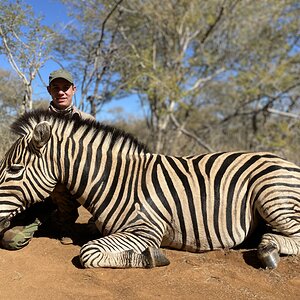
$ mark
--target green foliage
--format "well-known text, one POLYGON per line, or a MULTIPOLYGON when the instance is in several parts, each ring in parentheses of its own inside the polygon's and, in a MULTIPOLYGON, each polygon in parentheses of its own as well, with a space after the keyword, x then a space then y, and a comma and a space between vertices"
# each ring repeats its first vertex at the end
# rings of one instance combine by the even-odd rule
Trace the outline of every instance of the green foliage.
POLYGON ((264 126, 266 130, 267 131, 261 132, 257 135, 257 141, 259 144, 267 146, 270 150, 276 151, 280 151, 282 149, 287 148, 289 143, 291 139, 292 133, 290 130, 288 123, 284 120, 283 121, 274 123, 273 122, 264 126))
MULTIPOLYGON (((56 34, 55 54, 68 61, 73 68, 81 97, 80 104, 82 108, 90 105, 92 113, 99 112, 105 103, 112 99, 138 93, 145 110, 145 121, 125 119, 118 122, 124 127, 128 126, 138 133, 142 131, 134 129, 144 126, 142 136, 155 151, 174 154, 202 152, 210 150, 255 149, 271 150, 289 155, 298 147, 292 140, 298 142, 295 133, 297 127, 295 118, 289 118, 272 112, 284 112, 294 116, 299 115, 300 34, 299 1, 293 0, 280 1, 192 0, 125 0, 121 1, 97 0, 84 1, 62 0, 74 20, 61 35, 56 34)), ((31 8, 24 6, 21 12, 21 1, 16 1, 16 6, 8 6, 9 1, 3 1, 0 18, 5 18, 6 27, 1 27, 10 39, 12 50, 23 64, 35 62, 29 50, 23 51, 12 33, 21 34, 33 49, 39 49, 37 40, 42 40, 47 29, 38 26, 40 20, 28 20, 31 8), (33 30, 22 31, 27 26, 33 30)))
MULTIPOLYGON (((136 0, 123 2, 123 13, 119 19, 119 34, 116 40, 122 53, 116 69, 121 75, 124 87, 129 91, 138 91, 150 108, 148 125, 152 127, 153 137, 158 145, 157 150, 173 151, 174 147, 166 148, 168 141, 174 137, 177 144, 176 135, 181 138, 181 134, 173 133, 174 125, 170 120, 170 114, 174 114, 185 128, 202 135, 207 135, 207 130, 200 129, 209 127, 222 133, 223 122, 239 115, 250 116, 246 131, 259 130, 258 126, 253 126, 253 115, 259 114, 267 107, 274 107, 283 103, 289 106, 296 88, 299 84, 299 78, 294 70, 299 70, 299 62, 297 48, 299 28, 299 9, 296 1, 275 2, 271 1, 166 1, 140 1, 136 0), (198 127, 193 127, 192 115, 195 110, 206 112, 210 110, 212 115, 201 119, 198 127), (207 124, 211 119, 213 123, 207 124)), ((238 119, 235 118, 237 128, 241 128, 238 119)), ((234 129, 234 124, 227 123, 230 128, 234 129)))
POLYGON ((4 154, 12 144, 15 138, 15 137, 10 131, 10 125, 18 114, 23 97, 22 88, 22 83, 19 78, 18 78, 10 72, 5 70, 0 69, 0 138, 0 160, 4 154))
POLYGON ((16 63, 22 72, 27 72, 29 66, 32 68, 38 68, 41 66, 49 52, 48 46, 45 39, 50 37, 51 31, 49 28, 41 24, 42 17, 35 16, 33 12, 32 7, 20 0, 12 2, 7 0, 3 0, 0 5, 0 16, 1 32, 0 37, 2 42, 1 49, 2 54, 9 55, 3 44, 3 39, 5 38, 9 49, 14 57, 16 63))
POLYGON ((18 78, 10 72, 5 70, 0 69, 0 112, 2 117, 1 120, 12 115, 18 114, 22 102, 23 96, 22 87, 22 83, 19 78, 18 78))

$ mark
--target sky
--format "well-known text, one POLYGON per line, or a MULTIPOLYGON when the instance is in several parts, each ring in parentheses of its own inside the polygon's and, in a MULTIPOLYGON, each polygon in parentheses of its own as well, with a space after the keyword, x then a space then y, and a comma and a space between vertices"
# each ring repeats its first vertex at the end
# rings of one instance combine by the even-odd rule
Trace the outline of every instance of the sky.
MULTIPOLYGON (((24 0, 24 2, 31 6, 37 16, 43 16, 43 21, 41 22, 45 25, 50 26, 54 24, 64 23, 65 24, 72 21, 68 16, 67 11, 64 5, 60 2, 56 0, 24 0)), ((136 95, 119 100, 113 100, 108 104, 106 104, 100 114, 96 115, 98 120, 112 120, 116 118, 116 115, 110 112, 115 108, 122 108, 124 112, 127 117, 134 116, 138 117, 142 115, 142 111, 139 105, 139 101, 136 95)), ((45 86, 42 83, 38 77, 36 77, 33 83, 33 99, 49 99, 50 102, 50 97, 46 90, 45 86)), ((48 80, 49 73, 54 70, 61 67, 53 61, 48 61, 40 70, 41 76, 46 83, 48 80)), ((8 70, 13 71, 5 56, 0 55, 0 67, 8 70)), ((10 2, 14 2, 13 0, 10 2)))

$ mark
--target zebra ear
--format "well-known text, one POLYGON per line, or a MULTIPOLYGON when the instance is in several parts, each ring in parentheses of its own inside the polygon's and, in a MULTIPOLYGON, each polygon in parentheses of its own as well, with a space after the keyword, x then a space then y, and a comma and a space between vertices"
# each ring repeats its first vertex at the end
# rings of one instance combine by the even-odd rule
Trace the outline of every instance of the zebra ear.
POLYGON ((33 131, 33 133, 31 141, 36 148, 40 148, 44 146, 47 143, 51 136, 51 126, 48 122, 44 121, 36 125, 33 131))

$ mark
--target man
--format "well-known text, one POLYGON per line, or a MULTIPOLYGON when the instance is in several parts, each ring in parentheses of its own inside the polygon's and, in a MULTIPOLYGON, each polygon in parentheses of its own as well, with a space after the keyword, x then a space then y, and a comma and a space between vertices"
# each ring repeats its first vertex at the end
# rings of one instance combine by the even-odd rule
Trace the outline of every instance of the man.
MULTIPOLYGON (((73 104, 73 97, 76 91, 76 87, 73 80, 72 74, 63 69, 59 69, 50 73, 49 78, 49 85, 47 89, 52 99, 49 108, 50 111, 67 116, 70 115, 76 115, 83 119, 95 119, 90 115, 85 113, 77 109, 73 104)), ((71 195, 63 185, 58 184, 51 195, 53 203, 57 205, 57 222, 61 228, 60 239, 63 244, 70 244, 74 241, 70 238, 70 234, 72 231, 72 224, 74 224, 79 215, 77 210, 79 205, 75 198, 74 200, 71 195)))
MULTIPOLYGON (((20 249, 27 245, 41 224, 45 222, 50 218, 54 219, 58 226, 60 240, 62 244, 69 244, 73 243, 71 236, 73 226, 78 217, 78 210, 79 204, 62 184, 58 184, 55 188, 51 195, 51 202, 47 198, 44 204, 32 208, 25 212, 24 216, 19 217, 4 234, 1 240, 1 244, 4 249, 15 250, 20 249), (54 214, 50 215, 50 213, 54 211, 53 204, 57 207, 54 214)), ((66 116, 75 115, 83 119, 95 119, 91 116, 77 109, 73 104, 73 97, 76 91, 76 87, 72 75, 67 71, 63 69, 59 69, 50 73, 49 78, 49 85, 47 89, 52 99, 49 108, 50 111, 66 116)))

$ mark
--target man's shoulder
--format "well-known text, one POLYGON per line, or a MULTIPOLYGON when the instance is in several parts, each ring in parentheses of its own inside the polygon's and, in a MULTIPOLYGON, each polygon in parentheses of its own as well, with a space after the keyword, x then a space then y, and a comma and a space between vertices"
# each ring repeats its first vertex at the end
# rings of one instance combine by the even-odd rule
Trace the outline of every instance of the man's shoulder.
POLYGON ((91 120, 95 120, 95 118, 91 115, 80 110, 76 107, 74 105, 73 114, 77 114, 83 119, 91 120))

